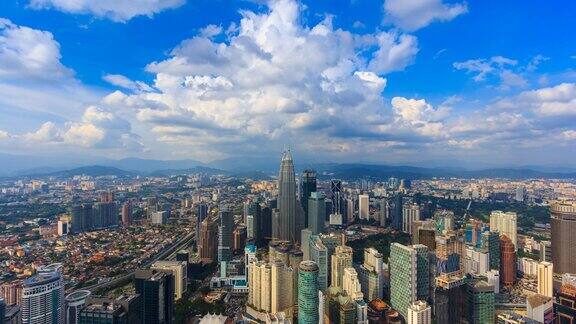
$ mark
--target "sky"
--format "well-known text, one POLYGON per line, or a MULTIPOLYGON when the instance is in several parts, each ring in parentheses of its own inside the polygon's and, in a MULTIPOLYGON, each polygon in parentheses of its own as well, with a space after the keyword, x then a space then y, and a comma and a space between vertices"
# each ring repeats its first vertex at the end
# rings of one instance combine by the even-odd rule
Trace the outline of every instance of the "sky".
POLYGON ((324 162, 371 162, 389 164, 499 165, 504 166, 535 165, 574 166, 576 155, 576 1, 550 1, 349 0, 235 0, 0 0, 0 152, 72 159, 88 156, 111 158, 193 159, 205 162, 222 159, 252 157, 278 159, 284 147, 292 148, 295 158, 324 162))

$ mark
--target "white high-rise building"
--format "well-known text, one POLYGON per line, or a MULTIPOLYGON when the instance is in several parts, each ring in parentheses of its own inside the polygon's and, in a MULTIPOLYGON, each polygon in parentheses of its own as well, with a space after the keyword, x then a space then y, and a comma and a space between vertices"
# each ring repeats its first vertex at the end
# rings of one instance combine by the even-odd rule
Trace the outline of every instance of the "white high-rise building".
POLYGON ((335 247, 335 253, 331 257, 331 286, 343 288, 343 282, 344 270, 349 267, 352 267, 352 248, 344 245, 335 247))
POLYGON ((426 301, 419 300, 414 302, 408 307, 407 314, 407 324, 432 324, 431 315, 431 308, 426 301))
POLYGON ((50 264, 52 265, 40 268, 35 276, 26 279, 23 283, 21 306, 21 318, 23 324, 33 324, 37 323, 48 324, 59 324, 65 322, 65 292, 61 269, 62 264, 50 264))
POLYGON ((174 280, 174 284, 173 288, 174 294, 174 300, 179 300, 182 296, 187 290, 187 262, 183 261, 157 261, 152 264, 151 269, 169 273, 173 276, 174 280))
POLYGON ((553 264, 549 262, 543 261, 538 264, 537 278, 538 288, 538 294, 548 297, 553 297, 553 264))
POLYGON ((486 271, 486 275, 488 284, 494 287, 494 293, 498 294, 499 293, 500 285, 500 278, 499 271, 497 270, 491 270, 487 272, 486 271))
POLYGON ((288 314, 292 314, 293 298, 293 269, 285 265, 282 261, 277 259, 270 263, 259 261, 250 263, 249 268, 248 288, 249 293, 248 298, 248 306, 258 311, 274 314, 284 312, 288 314))
POLYGON ((419 205, 415 203, 407 203, 403 205, 402 212, 403 222, 402 224, 403 232, 407 233, 412 234, 412 226, 413 222, 421 219, 421 210, 419 205))
POLYGON ((517 250, 517 213, 513 212, 492 211, 490 218, 490 230, 493 232, 498 231, 501 235, 505 235, 509 237, 517 250))
POLYGON ((350 267, 344 269, 343 284, 342 288, 347 294, 349 296, 354 300, 358 300, 363 298, 363 295, 359 279, 358 274, 354 268, 350 267))
POLYGON ((364 194, 362 194, 358 196, 359 202, 359 209, 358 215, 359 219, 368 220, 369 218, 369 196, 364 194))

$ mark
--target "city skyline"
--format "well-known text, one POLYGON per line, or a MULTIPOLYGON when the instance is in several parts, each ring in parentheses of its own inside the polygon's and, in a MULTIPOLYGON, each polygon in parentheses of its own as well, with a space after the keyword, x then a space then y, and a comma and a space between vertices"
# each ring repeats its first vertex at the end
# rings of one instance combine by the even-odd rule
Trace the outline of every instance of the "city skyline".
POLYGON ((160 0, 137 3, 52 0, 5 1, 0 6, 0 153, 59 158, 64 155, 70 160, 134 157, 175 160, 188 158, 206 162, 221 159, 250 156, 275 160, 281 146, 289 144, 305 160, 322 159, 317 162, 358 162, 418 164, 433 160, 472 165, 544 165, 567 166, 576 162, 576 73, 576 49, 570 33, 562 32, 576 27, 572 18, 576 4, 565 1, 545 5, 515 1, 501 3, 430 0, 414 2, 393 0, 340 2, 283 0, 231 2, 160 0))

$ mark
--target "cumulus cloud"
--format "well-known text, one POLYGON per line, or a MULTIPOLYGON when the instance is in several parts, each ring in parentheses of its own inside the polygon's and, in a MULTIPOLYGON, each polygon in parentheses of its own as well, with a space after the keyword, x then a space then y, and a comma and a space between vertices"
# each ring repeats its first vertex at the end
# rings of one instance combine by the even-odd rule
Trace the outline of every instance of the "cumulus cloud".
POLYGON ((466 2, 462 2, 451 4, 445 3, 441 0, 384 0, 385 22, 393 24, 404 30, 410 31, 414 31, 424 27, 435 21, 449 21, 462 14, 466 13, 468 10, 466 2))
POLYGON ((117 22, 125 22, 137 16, 146 16, 151 17, 156 14, 167 9, 171 9, 176 8, 184 4, 186 0, 139 0, 137 1, 131 0, 42 0, 31 0, 29 4, 31 8, 38 9, 53 9, 68 13, 77 14, 90 14, 100 18, 107 18, 117 22))

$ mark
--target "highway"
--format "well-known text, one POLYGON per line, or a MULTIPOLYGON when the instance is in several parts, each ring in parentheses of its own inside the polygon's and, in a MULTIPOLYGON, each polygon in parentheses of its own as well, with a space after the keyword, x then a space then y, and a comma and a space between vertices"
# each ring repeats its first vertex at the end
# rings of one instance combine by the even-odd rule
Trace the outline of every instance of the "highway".
MULTIPOLYGON (((167 248, 163 251, 159 253, 153 258, 149 260, 142 264, 139 268, 147 268, 153 263, 159 260, 166 259, 170 260, 174 258, 177 252, 189 244, 193 240, 195 235, 194 230, 190 233, 171 246, 167 248)), ((105 282, 98 283, 90 286, 82 287, 83 290, 88 290, 92 292, 101 289, 106 289, 112 287, 118 286, 129 281, 134 277, 135 271, 133 271, 128 273, 114 278, 109 281, 105 282)))

